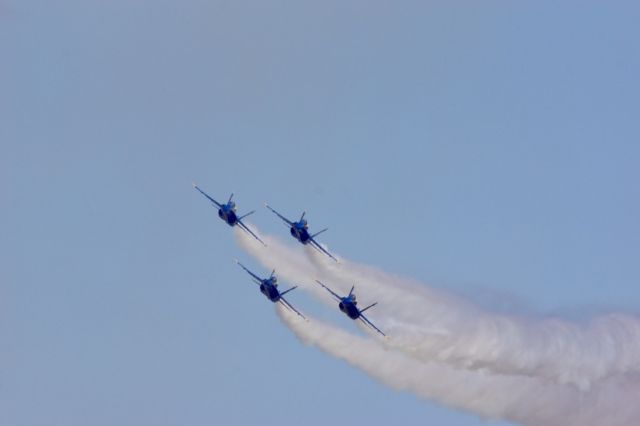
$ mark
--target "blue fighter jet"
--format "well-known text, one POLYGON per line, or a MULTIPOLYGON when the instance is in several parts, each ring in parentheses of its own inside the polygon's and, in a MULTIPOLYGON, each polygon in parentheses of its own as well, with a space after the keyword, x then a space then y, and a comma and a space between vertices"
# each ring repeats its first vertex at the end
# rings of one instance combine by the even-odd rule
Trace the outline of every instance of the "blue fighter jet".
POLYGON ((194 183, 193 186, 197 190, 214 204, 218 209, 218 216, 230 226, 232 227, 238 225, 241 229, 249 234, 266 246, 266 244, 243 223, 242 220, 256 211, 252 211, 242 216, 238 217, 236 213, 236 204, 232 199, 234 194, 232 193, 227 203, 223 204, 219 203, 203 191, 194 183))
POLYGON ((299 221, 295 222, 291 221, 283 216, 265 203, 265 206, 283 220, 290 229, 290 234, 301 243, 305 245, 309 244, 317 250, 323 253, 338 263, 338 260, 320 245, 315 239, 316 236, 328 230, 328 227, 312 235, 309 234, 307 220, 304 219, 306 212, 303 212, 299 221))
POLYGON ((354 285, 351 289, 348 295, 343 298, 330 289, 320 281, 316 280, 316 282, 327 290, 339 303, 338 308, 350 318, 354 320, 359 319, 368 326, 372 328, 382 335, 386 337, 386 335, 364 316, 363 313, 364 312, 378 303, 376 302, 361 310, 357 306, 356 296, 354 292, 354 285))
POLYGON ((282 292, 278 291, 277 285, 278 287, 277 278, 275 275, 275 270, 273 270, 269 278, 264 279, 259 277, 248 269, 238 261, 235 262, 253 278, 254 282, 260 286, 260 291, 273 303, 279 302, 292 311, 301 317, 306 320, 306 318, 287 301, 283 296, 298 287, 296 286, 292 287, 282 292))

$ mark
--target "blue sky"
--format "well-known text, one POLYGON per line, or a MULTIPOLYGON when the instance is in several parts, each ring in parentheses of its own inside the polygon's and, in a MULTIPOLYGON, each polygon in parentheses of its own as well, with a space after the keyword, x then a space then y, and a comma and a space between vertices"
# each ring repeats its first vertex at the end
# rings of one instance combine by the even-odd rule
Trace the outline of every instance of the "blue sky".
MULTIPOLYGON (((530 3, 496 2, 380 2, 58 1, 0 1, 0 277, 0 423, 9 425, 348 424, 440 424, 465 426, 493 424, 383 387, 362 373, 299 343, 233 262, 236 256, 260 273, 261 268, 236 247, 231 231, 191 186, 192 179, 221 200, 234 191, 241 211, 259 209, 252 221, 262 230, 287 237, 286 231, 262 205, 265 200, 293 218, 305 208, 313 228, 330 227, 322 239, 338 254, 459 293, 494 308, 578 316, 605 310, 639 311, 640 303, 638 257, 640 253, 639 128, 640 96, 639 7, 632 2, 530 3)), ((317 302, 293 292, 291 298, 302 311, 315 311, 317 302)))

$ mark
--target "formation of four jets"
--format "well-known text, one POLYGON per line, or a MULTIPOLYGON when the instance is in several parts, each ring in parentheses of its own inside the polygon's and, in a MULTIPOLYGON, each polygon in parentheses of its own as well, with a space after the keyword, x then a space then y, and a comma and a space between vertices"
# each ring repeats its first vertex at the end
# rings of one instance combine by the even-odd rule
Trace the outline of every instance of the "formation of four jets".
MULTIPOLYGON (((280 303, 301 317, 306 319, 304 315, 292 306, 283 296, 298 287, 292 287, 282 292, 278 288, 278 281, 274 270, 268 278, 261 278, 236 260, 239 266, 248 273, 259 287, 261 292, 273 303, 280 303)), ((339 261, 315 240, 315 237, 327 230, 326 228, 314 234, 310 234, 304 211, 299 221, 291 221, 266 204, 264 205, 286 223, 290 230, 290 234, 304 245, 309 245, 337 262, 339 261)), ((236 225, 265 246, 267 245, 241 220, 255 212, 255 210, 238 217, 236 211, 236 205, 231 194, 227 203, 220 203, 207 194, 194 183, 193 187, 215 205, 218 209, 218 217, 232 227, 236 225)), ((340 296, 320 281, 315 281, 324 288, 339 302, 338 306, 340 310, 353 320, 359 319, 366 325, 386 337, 387 336, 367 318, 362 313, 377 304, 377 302, 362 309, 357 308, 357 302, 353 286, 347 296, 340 296)))

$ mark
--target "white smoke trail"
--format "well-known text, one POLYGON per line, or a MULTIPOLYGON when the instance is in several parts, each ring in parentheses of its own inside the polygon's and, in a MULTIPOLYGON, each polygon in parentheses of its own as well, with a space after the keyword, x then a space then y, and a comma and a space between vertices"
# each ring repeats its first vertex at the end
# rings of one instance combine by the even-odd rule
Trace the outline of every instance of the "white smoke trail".
POLYGON ((364 339, 314 321, 306 328, 282 314, 285 322, 302 340, 348 362, 389 385, 488 417, 514 421, 527 425, 636 425, 640 416, 639 336, 637 319, 629 316, 613 315, 596 319, 587 327, 554 319, 538 320, 490 314, 456 298, 380 271, 341 260, 341 264, 335 265, 309 249, 290 248, 271 237, 264 237, 269 247, 265 248, 237 233, 239 244, 268 268, 276 267, 281 276, 302 286, 324 301, 334 303, 323 290, 311 281, 318 277, 345 294, 355 280, 364 304, 377 298, 381 303, 371 315, 373 320, 393 337, 389 342, 364 339))
POLYGON ((269 247, 265 249, 240 235, 240 245, 267 267, 276 267, 284 278, 307 284, 303 287, 328 302, 333 303, 319 286, 313 283, 314 277, 326 281, 337 290, 346 293, 354 282, 364 303, 377 300, 382 302, 369 314, 394 338, 388 343, 419 359, 444 362, 466 369, 489 369, 497 373, 526 375, 550 379, 562 384, 569 383, 586 390, 595 382, 611 375, 640 372, 640 320, 629 315, 613 314, 594 318, 587 326, 552 318, 537 319, 499 315, 483 311, 464 301, 406 279, 387 274, 374 268, 358 265, 342 259, 340 264, 336 264, 306 246, 304 250, 290 248, 269 236, 269 247), (306 250, 306 260, 302 254, 306 250))
POLYGON ((640 372, 640 319, 629 315, 611 314, 593 318, 586 326, 554 318, 532 318, 498 315, 483 311, 459 299, 426 288, 416 283, 390 275, 378 270, 344 261, 337 267, 311 254, 312 263, 324 275, 345 287, 355 282, 375 299, 384 300, 376 314, 394 336, 392 344, 404 348, 411 348, 412 354, 431 360, 435 359, 467 368, 488 368, 500 373, 530 375, 556 380, 560 383, 571 383, 587 390, 592 382, 615 374, 640 372))
POLYGON ((537 378, 488 374, 483 371, 460 370, 447 365, 438 363, 420 362, 399 352, 387 350, 376 341, 349 334, 338 328, 327 325, 315 319, 305 322, 278 306, 277 311, 282 320, 304 343, 316 346, 326 353, 344 360, 376 379, 398 390, 409 391, 423 398, 475 413, 486 418, 508 420, 528 426, 635 426, 640 415, 640 409, 637 405, 640 389, 637 376, 634 380, 622 378, 609 379, 598 389, 584 393, 574 387, 555 384, 537 378))

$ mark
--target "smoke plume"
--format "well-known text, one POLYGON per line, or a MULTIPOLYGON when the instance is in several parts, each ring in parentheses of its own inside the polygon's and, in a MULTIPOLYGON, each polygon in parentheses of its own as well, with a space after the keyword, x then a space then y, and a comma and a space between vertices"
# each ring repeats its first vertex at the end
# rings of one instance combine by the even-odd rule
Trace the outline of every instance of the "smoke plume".
POLYGON ((391 337, 387 341, 374 335, 364 338, 314 320, 309 323, 300 322, 279 311, 280 317, 299 339, 347 362, 390 386, 489 418, 509 420, 525 425, 636 425, 640 415, 640 319, 631 315, 613 314, 597 317, 584 324, 561 319, 503 315, 485 311, 464 300, 413 281, 343 259, 337 264, 308 247, 289 247, 273 237, 265 236, 268 247, 263 247, 241 233, 236 233, 240 246, 267 268, 277 268, 279 276, 299 285, 323 302, 335 304, 326 291, 314 283, 314 279, 322 280, 337 292, 346 294, 354 283, 360 300, 364 305, 377 300, 381 303, 367 313, 370 319, 391 337))

